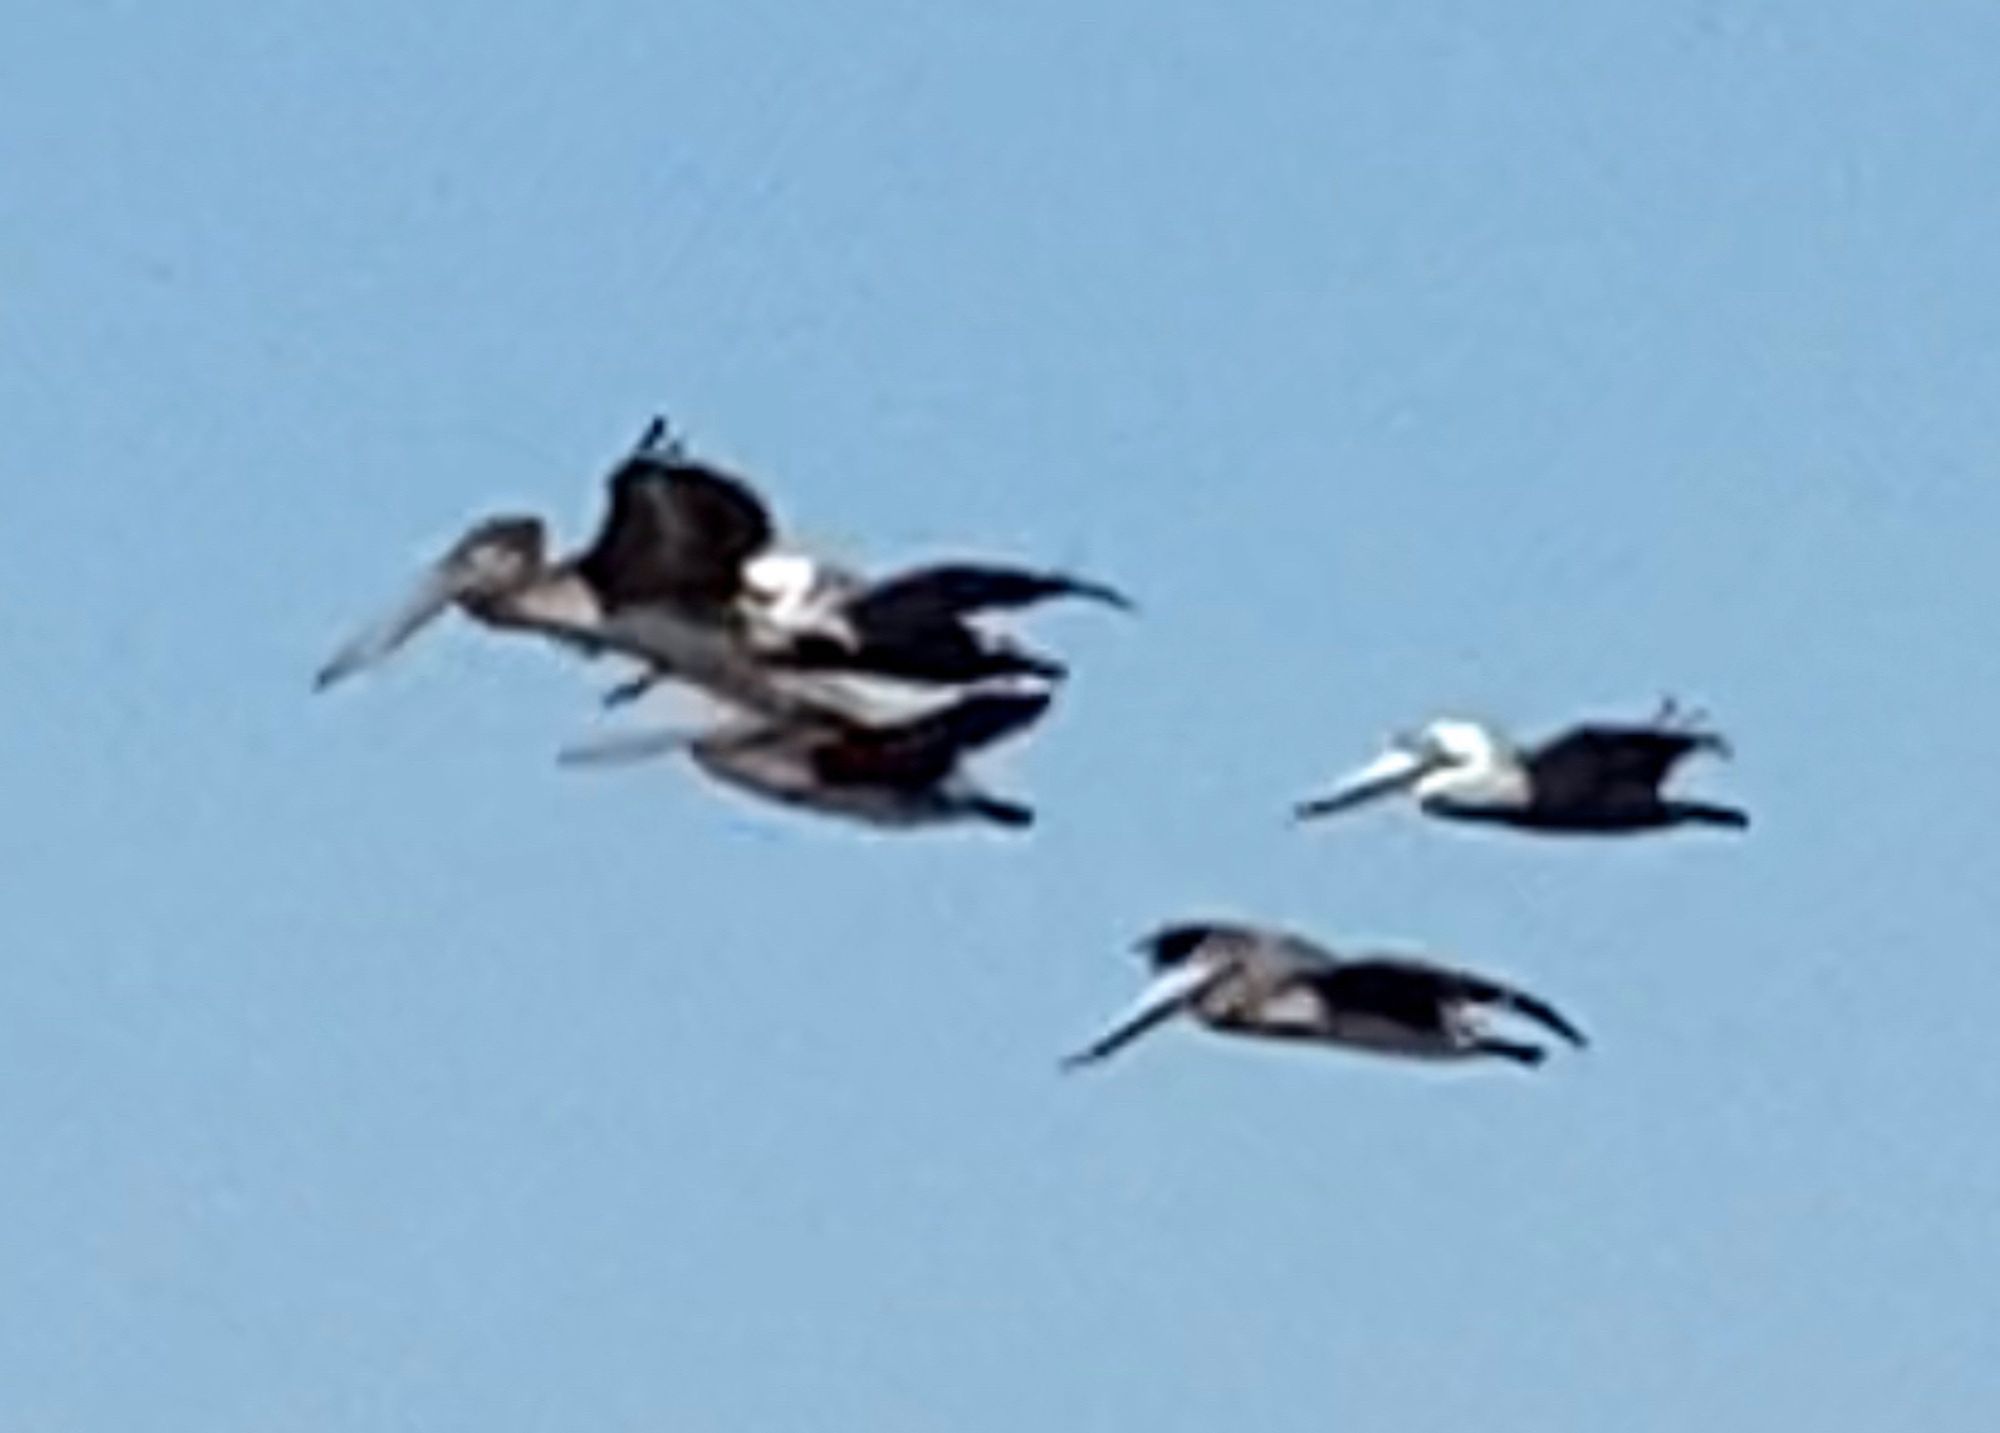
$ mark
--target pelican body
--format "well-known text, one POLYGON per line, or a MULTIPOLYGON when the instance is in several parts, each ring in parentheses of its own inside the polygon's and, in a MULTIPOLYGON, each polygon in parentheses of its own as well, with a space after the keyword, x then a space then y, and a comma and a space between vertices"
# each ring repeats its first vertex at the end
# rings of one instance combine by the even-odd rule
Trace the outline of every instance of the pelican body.
POLYGON ((1295 815, 1309 819, 1343 812, 1393 794, 1408 792, 1426 814, 1456 820, 1501 824, 1523 830, 1551 834, 1632 834, 1685 825, 1742 829, 1749 817, 1737 808, 1668 796, 1660 789, 1676 767, 1695 753, 1729 754, 1720 735, 1674 723, 1670 704, 1652 724, 1583 724, 1523 752, 1487 725, 1456 719, 1436 720, 1418 732, 1393 738, 1384 752, 1329 793, 1297 804, 1295 815))
POLYGON ((963 758, 1024 729, 1045 714, 1052 697, 1044 690, 1029 692, 979 692, 960 698, 944 709, 893 724, 866 727, 827 718, 753 719, 731 722, 691 737, 671 732, 632 734, 568 748, 560 759, 576 765, 630 761, 683 749, 700 769, 717 780, 780 803, 887 828, 911 828, 975 819, 1014 829, 1033 824, 1032 809, 987 793, 963 771, 963 758))
POLYGON ((1170 925, 1138 942, 1155 971, 1154 981, 1127 1012, 1063 1063, 1068 1069, 1099 1062, 1169 1019, 1183 1014, 1218 1032, 1334 1045, 1367 1052, 1428 1060, 1498 1059, 1533 1067, 1547 1058, 1545 1047, 1492 1032, 1480 1012, 1497 1011, 1523 1019, 1581 1049, 1587 1042, 1581 1032, 1545 1001, 1485 977, 1402 955, 1343 958, 1301 936, 1278 930, 1232 923, 1195 922, 1170 925))

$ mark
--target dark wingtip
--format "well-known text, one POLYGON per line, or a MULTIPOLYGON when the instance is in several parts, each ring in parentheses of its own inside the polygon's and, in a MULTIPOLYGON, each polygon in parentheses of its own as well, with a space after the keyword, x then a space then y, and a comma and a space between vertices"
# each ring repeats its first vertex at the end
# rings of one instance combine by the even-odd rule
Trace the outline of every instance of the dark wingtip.
POLYGON ((1538 1068, 1548 1060, 1548 1052, 1545 1047, 1506 1039, 1488 1038, 1477 1041, 1471 1048, 1474 1052, 1514 1063, 1528 1069, 1538 1068))
POLYGON ((1108 584, 1072 577, 1064 577, 1064 589, 1069 595, 1092 601, 1128 614, 1136 613, 1139 609, 1137 602, 1121 590, 1108 584))
POLYGON ((1033 827, 1036 818, 1033 809, 1023 804, 997 798, 981 796, 969 801, 968 809, 981 818, 1001 827, 1018 830, 1033 827))
POLYGON ((1517 993, 1510 1003, 1514 1010, 1534 1021, 1576 1049, 1588 1049, 1589 1042, 1583 1031, 1552 1005, 1545 1001, 1517 993))
POLYGON ((1045 715, 1054 704, 1057 693, 1053 686, 1042 686, 1027 690, 997 693, 989 699, 974 699, 992 701, 998 709, 1008 711, 1016 724, 1024 725, 1045 715))
POLYGON ((1703 802, 1678 802, 1671 809, 1680 822, 1738 831, 1747 830, 1751 824, 1751 818, 1747 812, 1738 808, 1703 802))
POLYGON ((1001 646, 993 655, 992 663, 1002 677, 1025 677, 1053 684, 1066 681, 1070 675, 1068 667, 1061 661, 1038 652, 1007 644, 1001 646))
POLYGON ((1684 736, 1689 742, 1692 750, 1706 751, 1726 760, 1734 756, 1733 746, 1725 736, 1709 726, 1710 716, 1704 708, 1684 704, 1673 693, 1664 693, 1653 716, 1653 725, 1664 731, 1684 736))

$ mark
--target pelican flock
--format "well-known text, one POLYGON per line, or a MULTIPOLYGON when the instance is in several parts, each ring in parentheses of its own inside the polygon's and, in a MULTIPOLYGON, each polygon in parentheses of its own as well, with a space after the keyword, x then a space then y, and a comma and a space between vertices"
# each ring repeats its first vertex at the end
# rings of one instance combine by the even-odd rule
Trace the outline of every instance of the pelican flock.
POLYGON ((679 751, 717 781, 779 802, 880 826, 905 827, 972 819, 1015 829, 1032 823, 1030 807, 987 795, 962 768, 963 758, 1033 724, 1047 709, 1065 667, 974 624, 976 618, 1061 597, 1078 597, 1129 610, 1130 601, 1108 585, 1057 572, 967 561, 924 567, 873 580, 780 546, 772 512, 746 479, 692 458, 658 417, 608 478, 609 510, 591 543, 571 556, 551 561, 541 519, 508 515, 482 520, 435 562, 405 599, 344 642, 315 676, 320 691, 387 659, 429 623, 452 608, 489 629, 536 633, 586 656, 613 654, 639 666, 639 674, 607 692, 607 704, 624 705, 661 683, 683 684, 724 708, 718 724, 696 733, 634 731, 574 745, 560 754, 569 765, 604 764, 679 751))
MULTIPOLYGON (((999 616, 1065 598, 1129 612, 1135 604, 1116 586, 1058 570, 963 558, 871 575, 784 545, 770 506, 746 478, 696 458, 658 417, 607 477, 608 510, 588 545, 554 558, 542 518, 508 514, 482 519, 432 563, 402 600, 351 635, 315 673, 322 692, 385 661, 451 609, 493 631, 533 633, 583 657, 617 657, 635 670, 601 699, 621 707, 664 685, 694 693, 721 713, 700 728, 633 727, 571 744, 558 752, 564 765, 608 767, 677 754, 714 782, 780 805, 886 830, 970 824, 1020 831, 1036 819, 1029 803, 992 792, 966 766, 975 754, 1027 732, 1049 713, 1068 665, 993 625, 999 616)), ((1551 1004, 1513 985, 1411 954, 1338 954, 1302 935, 1248 921, 1202 920, 1167 925, 1139 942, 1154 977, 1133 1006, 1062 1063, 1067 1070, 1096 1064, 1180 1015, 1215 1031, 1420 1060, 1540 1066, 1549 1053, 1537 1034, 1581 1050, 1585 1035, 1551 1004)), ((1675 769, 1699 754, 1728 756, 1728 743, 1702 720, 1669 701, 1647 722, 1584 722, 1525 748, 1481 722, 1447 716, 1392 738, 1378 756, 1324 792, 1296 803, 1294 817, 1310 821, 1404 794, 1427 816, 1546 835, 1626 836, 1691 826, 1740 831, 1750 823, 1742 809, 1666 791, 1675 769)))

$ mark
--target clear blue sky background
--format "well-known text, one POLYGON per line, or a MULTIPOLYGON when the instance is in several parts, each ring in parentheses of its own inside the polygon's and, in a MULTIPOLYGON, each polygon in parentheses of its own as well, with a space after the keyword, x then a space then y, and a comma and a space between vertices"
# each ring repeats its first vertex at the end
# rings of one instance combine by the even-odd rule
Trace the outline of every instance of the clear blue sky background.
POLYGON ((102 0, 11 13, 0 49, 0 666, 1 1430, 1103 1430, 1989 1430, 2000 1415, 2000 1178, 1993 741, 2000 382, 2000 18, 1989 4, 1008 4, 144 5, 102 0), (764 481, 803 540, 867 561, 961 549, 1074 562, 1141 595, 1144 620, 1049 612, 1036 627, 1080 672, 1053 721, 993 766, 1044 808, 1033 835, 885 839, 748 804, 671 766, 586 778, 551 765, 608 675, 456 626, 371 682, 314 701, 306 679, 332 643, 473 516, 525 505, 584 535, 604 471, 656 406, 764 481), (1527 983, 1572 1011, 1599 1043, 1540 1072, 1432 1070, 1171 1033, 1085 1080, 1052 1063, 1134 988, 1127 941, 1162 918, 1207 910, 1284 920, 1334 940, 1406 940, 1527 983), (1751 836, 1554 846, 1379 814, 1300 834, 1283 809, 1404 722, 1462 709, 1536 731, 1581 714, 1643 713, 1665 689, 1708 703, 1741 750, 1691 783, 1755 810, 1751 836))

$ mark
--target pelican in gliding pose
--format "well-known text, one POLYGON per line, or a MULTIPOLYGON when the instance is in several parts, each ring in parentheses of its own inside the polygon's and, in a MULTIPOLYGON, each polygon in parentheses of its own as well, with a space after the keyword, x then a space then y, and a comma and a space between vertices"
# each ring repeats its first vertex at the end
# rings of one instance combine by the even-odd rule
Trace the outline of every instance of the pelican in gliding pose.
POLYGON ((1559 834, 1630 834, 1686 825, 1741 829, 1750 824, 1747 814, 1735 807, 1665 794, 1661 788, 1676 767, 1696 753, 1730 754, 1725 740, 1667 702, 1651 722, 1635 724, 1587 723, 1522 751, 1489 725, 1461 719, 1437 719, 1415 733, 1393 737, 1384 753, 1326 794, 1300 802, 1293 811, 1302 821, 1343 812, 1393 794, 1409 792, 1426 814, 1450 819, 1501 824, 1529 831, 1559 834))
POLYGON ((1518 1018, 1579 1048, 1587 1044, 1582 1032, 1545 1001, 1496 980, 1410 956, 1343 956, 1287 931, 1229 922, 1190 922, 1166 926, 1139 942, 1156 975, 1134 1004, 1101 1034, 1063 1061, 1071 1069, 1102 1061, 1160 1024, 1183 1014, 1218 1032, 1334 1045, 1369 1052, 1431 1060, 1498 1059, 1525 1066, 1539 1065, 1547 1056, 1545 1047, 1493 1029, 1483 1015, 1497 1013, 1518 1018))

